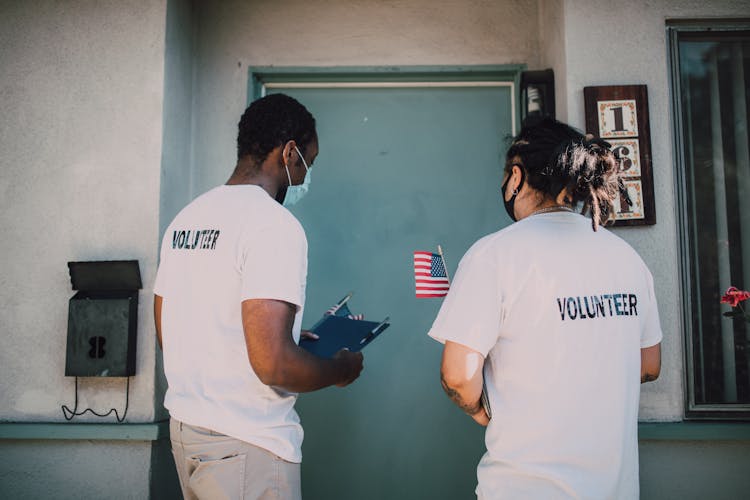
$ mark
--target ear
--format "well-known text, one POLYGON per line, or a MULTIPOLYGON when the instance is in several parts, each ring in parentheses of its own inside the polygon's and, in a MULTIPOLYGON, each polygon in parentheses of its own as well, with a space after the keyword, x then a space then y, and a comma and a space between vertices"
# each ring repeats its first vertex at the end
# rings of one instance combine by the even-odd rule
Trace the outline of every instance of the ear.
POLYGON ((281 152, 282 160, 285 165, 289 165, 291 163, 292 155, 297 152, 295 150, 296 143, 293 139, 285 143, 283 147, 281 152))
POLYGON ((515 192, 519 188, 523 175, 522 171, 520 166, 513 164, 511 172, 511 177, 509 183, 508 182, 510 189, 511 193, 515 192))
POLYGON ((507 184, 505 186, 505 190, 502 194, 504 200, 507 201, 512 197, 514 192, 518 189, 521 182, 523 176, 521 168, 517 165, 514 164, 511 169, 507 175, 508 177, 504 177, 504 183, 507 179, 507 184))
POLYGON ((567 188, 563 188, 557 196, 556 201, 557 205, 572 205, 572 195, 571 197, 567 188))

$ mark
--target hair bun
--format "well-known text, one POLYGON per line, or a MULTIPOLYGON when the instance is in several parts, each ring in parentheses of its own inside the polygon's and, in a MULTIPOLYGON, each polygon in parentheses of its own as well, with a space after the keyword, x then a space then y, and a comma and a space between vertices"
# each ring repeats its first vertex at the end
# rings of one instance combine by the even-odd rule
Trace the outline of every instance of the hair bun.
POLYGON ((537 124, 525 124, 521 131, 514 139, 506 155, 506 171, 513 164, 520 161, 527 173, 529 186, 555 199, 564 189, 574 203, 583 202, 583 211, 591 211, 593 229, 612 218, 614 202, 619 195, 619 165, 608 142, 591 134, 583 134, 567 125, 552 119, 544 119, 537 124))

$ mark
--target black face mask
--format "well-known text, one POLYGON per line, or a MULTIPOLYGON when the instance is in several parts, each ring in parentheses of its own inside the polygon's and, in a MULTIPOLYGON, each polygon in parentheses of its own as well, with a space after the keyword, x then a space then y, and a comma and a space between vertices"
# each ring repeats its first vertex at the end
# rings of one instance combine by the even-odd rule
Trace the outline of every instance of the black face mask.
POLYGON ((517 219, 514 213, 514 205, 517 194, 519 193, 525 181, 525 172, 522 167, 518 167, 521 169, 521 181, 518 187, 514 192, 511 197, 507 202, 505 199, 506 189, 509 182, 512 176, 509 174, 506 180, 501 187, 502 193, 502 197, 506 211, 512 220, 516 223, 517 219))

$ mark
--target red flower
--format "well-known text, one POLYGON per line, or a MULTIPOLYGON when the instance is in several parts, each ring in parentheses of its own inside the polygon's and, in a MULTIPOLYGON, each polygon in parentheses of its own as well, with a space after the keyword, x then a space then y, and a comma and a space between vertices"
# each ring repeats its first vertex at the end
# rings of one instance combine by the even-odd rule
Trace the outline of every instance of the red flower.
POLYGON ((738 289, 732 286, 728 288, 725 294, 721 299, 720 303, 728 304, 732 307, 736 307, 740 302, 750 299, 750 292, 738 289))

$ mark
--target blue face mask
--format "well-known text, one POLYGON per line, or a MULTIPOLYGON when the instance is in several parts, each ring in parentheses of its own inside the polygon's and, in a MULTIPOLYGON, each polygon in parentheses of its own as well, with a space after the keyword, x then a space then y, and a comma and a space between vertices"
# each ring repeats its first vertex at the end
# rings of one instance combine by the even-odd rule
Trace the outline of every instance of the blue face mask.
POLYGON ((292 183, 288 167, 285 163, 285 167, 289 183, 283 203, 283 206, 290 207, 298 202, 308 192, 311 181, 311 169, 308 167, 304 158, 297 147, 296 145, 295 148, 305 168, 306 172, 303 183, 299 185, 292 185, 292 183))

